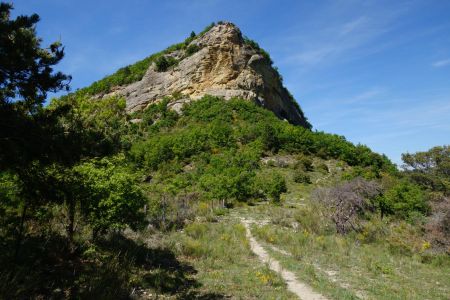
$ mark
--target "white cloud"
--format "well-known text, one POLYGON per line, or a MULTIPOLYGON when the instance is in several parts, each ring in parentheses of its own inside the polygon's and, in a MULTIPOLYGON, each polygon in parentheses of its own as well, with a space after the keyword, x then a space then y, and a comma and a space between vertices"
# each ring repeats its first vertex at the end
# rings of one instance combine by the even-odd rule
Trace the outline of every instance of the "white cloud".
POLYGON ((443 59, 445 60, 440 60, 433 63, 432 64, 433 67, 442 67, 450 65, 450 59, 443 59))
POLYGON ((369 21, 367 17, 366 16, 362 16, 358 18, 347 23, 343 24, 340 33, 340 35, 343 36, 355 31, 356 30, 361 27, 365 25, 363 24, 369 21))
POLYGON ((319 65, 330 65, 335 63, 357 59, 386 49, 395 46, 386 42, 391 40, 385 36, 394 31, 404 23, 401 17, 409 12, 410 6, 396 5, 386 8, 375 5, 358 5, 339 2, 339 5, 324 8, 316 13, 316 17, 305 21, 304 27, 292 29, 292 34, 284 43, 289 45, 289 50, 284 50, 283 58, 279 63, 283 64, 296 65, 304 70, 309 67, 315 67, 319 65))

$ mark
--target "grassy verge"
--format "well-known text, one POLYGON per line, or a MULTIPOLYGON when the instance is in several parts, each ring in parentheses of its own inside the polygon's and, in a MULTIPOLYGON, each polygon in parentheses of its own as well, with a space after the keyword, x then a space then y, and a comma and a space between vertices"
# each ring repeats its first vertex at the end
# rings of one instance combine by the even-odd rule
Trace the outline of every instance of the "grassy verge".
POLYGON ((349 234, 345 236, 336 234, 333 224, 323 214, 323 208, 309 200, 309 194, 315 187, 333 184, 339 177, 339 171, 332 167, 332 174, 328 177, 326 173, 310 172, 312 184, 298 184, 292 180, 294 169, 287 167, 283 168, 268 166, 266 172, 277 171, 287 179, 288 193, 284 194, 280 205, 263 204, 239 209, 238 214, 257 220, 266 221, 252 227, 252 234, 262 243, 272 256, 286 268, 294 272, 301 279, 323 294, 335 299, 352 299, 356 298, 379 299, 447 299, 450 292, 450 258, 445 255, 428 254, 426 250, 427 243, 420 239, 421 235, 418 228, 403 221, 382 221, 376 218, 367 221, 362 232, 349 234))
POLYGON ((238 299, 292 299, 296 297, 286 290, 285 284, 280 277, 266 266, 261 264, 251 252, 248 242, 245 236, 245 228, 239 223, 228 221, 216 223, 194 223, 186 227, 184 231, 172 234, 168 242, 170 247, 175 250, 181 260, 193 266, 197 271, 195 278, 201 285, 200 291, 206 291, 238 299))
POLYGON ((370 299, 446 299, 450 291, 450 287, 445 283, 450 282, 450 265, 442 261, 434 261, 430 263, 425 263, 417 256, 396 255, 385 245, 380 243, 360 244, 352 237, 343 237, 335 235, 317 235, 306 230, 297 232, 279 225, 270 224, 261 227, 257 226, 253 227, 253 233, 258 239, 263 241, 270 252, 277 259, 287 268, 296 273, 298 277, 307 282, 320 291, 337 299, 351 299, 361 294, 370 299), (292 255, 284 255, 270 249, 270 243, 292 255), (342 291, 342 287, 348 291, 342 291))

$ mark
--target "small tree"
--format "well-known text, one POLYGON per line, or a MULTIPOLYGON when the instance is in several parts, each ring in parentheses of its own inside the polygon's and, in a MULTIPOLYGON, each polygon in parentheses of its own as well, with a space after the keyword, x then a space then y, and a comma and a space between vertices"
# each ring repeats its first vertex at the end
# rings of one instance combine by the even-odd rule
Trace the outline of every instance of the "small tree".
POLYGON ((81 211, 88 223, 92 226, 94 240, 98 234, 109 229, 121 229, 128 225, 134 229, 143 224, 143 214, 140 210, 146 202, 146 200, 140 188, 136 183, 136 177, 122 167, 117 167, 118 163, 124 161, 124 156, 119 156, 112 158, 105 158, 98 160, 93 160, 86 162, 74 167, 74 171, 81 179, 83 183, 83 193, 80 199, 81 211))
POLYGON ((413 154, 405 153, 407 154, 402 154, 402 159, 404 163, 403 168, 412 180, 419 185, 429 190, 441 192, 450 197, 450 146, 437 146, 427 151, 421 152, 417 152, 413 154))
POLYGON ((429 211, 429 207, 426 201, 426 197, 422 191, 417 185, 410 183, 406 181, 403 181, 398 184, 394 186, 385 193, 383 199, 385 207, 386 212, 393 214, 401 218, 409 218, 414 216, 414 214, 420 214, 424 215, 429 211))
POLYGON ((64 89, 68 89, 68 82, 70 77, 60 72, 54 72, 53 67, 64 57, 64 49, 60 42, 55 42, 47 48, 41 48, 41 39, 36 36, 35 24, 39 21, 39 16, 35 14, 28 16, 20 16, 13 20, 10 19, 11 4, 0 2, 0 135, 0 170, 6 168, 17 170, 25 168, 27 164, 36 159, 40 159, 48 154, 48 140, 44 137, 45 127, 50 125, 52 119, 42 114, 42 105, 46 98, 48 92, 54 92, 64 89))
POLYGON ((278 173, 274 173, 269 175, 264 175, 264 177, 260 177, 259 181, 260 189, 268 196, 269 196, 272 201, 276 203, 279 203, 281 194, 287 192, 286 182, 283 176, 282 176, 278 173))
POLYGON ((0 171, 9 170, 18 175, 20 201, 17 206, 22 208, 20 220, 17 226, 17 243, 15 253, 17 257, 24 232, 24 226, 30 204, 38 205, 47 200, 40 197, 33 187, 37 186, 33 170, 37 170, 43 163, 48 164, 53 155, 54 118, 41 109, 48 92, 54 92, 67 88, 70 77, 60 72, 54 72, 53 67, 64 57, 64 49, 59 41, 46 48, 41 47, 42 40, 36 36, 35 24, 39 21, 39 16, 35 14, 28 16, 19 16, 15 19, 11 19, 12 4, 0 2, 0 163, 0 171))
POLYGON ((155 60, 156 70, 156 71, 160 72, 164 72, 168 70, 168 68, 174 65, 178 62, 175 58, 170 56, 166 56, 162 55, 155 60))

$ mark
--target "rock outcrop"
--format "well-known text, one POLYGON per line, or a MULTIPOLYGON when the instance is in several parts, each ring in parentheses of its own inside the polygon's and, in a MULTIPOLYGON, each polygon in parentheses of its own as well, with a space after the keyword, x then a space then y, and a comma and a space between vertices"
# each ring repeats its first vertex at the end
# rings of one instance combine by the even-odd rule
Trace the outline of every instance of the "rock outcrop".
POLYGON ((226 99, 237 97, 253 101, 274 112, 277 116, 294 124, 310 127, 300 108, 287 90, 283 86, 279 73, 273 68, 269 57, 258 47, 244 39, 239 29, 232 23, 222 22, 191 41, 189 47, 197 49, 195 53, 188 55, 186 50, 177 50, 165 55, 175 59, 178 63, 164 71, 158 71, 155 62, 150 66, 143 78, 139 81, 126 86, 117 87, 106 96, 114 94, 126 97, 127 110, 131 112, 142 109, 151 104, 159 101, 166 96, 178 95, 178 99, 170 104, 174 110, 179 110, 185 102, 198 99, 205 95, 210 95, 222 97, 226 99))

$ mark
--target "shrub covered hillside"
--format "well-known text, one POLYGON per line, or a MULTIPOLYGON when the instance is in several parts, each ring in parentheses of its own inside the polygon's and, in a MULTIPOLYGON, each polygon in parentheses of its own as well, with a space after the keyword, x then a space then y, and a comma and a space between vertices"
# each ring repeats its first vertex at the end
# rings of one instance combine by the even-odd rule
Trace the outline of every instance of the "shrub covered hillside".
MULTIPOLYGON (((295 184, 312 188, 321 181, 313 174, 325 174, 324 178, 333 178, 331 184, 312 190, 311 199, 318 205, 305 220, 333 224, 335 233, 342 235, 353 234, 378 235, 384 226, 402 221, 413 232, 414 240, 401 242, 402 253, 443 253, 448 250, 448 147, 437 147, 429 152, 405 155, 405 171, 401 172, 384 156, 374 153, 364 145, 354 145, 341 136, 312 131, 278 119, 273 113, 246 100, 234 99, 227 101, 209 96, 185 105, 180 115, 168 108, 171 97, 132 115, 126 114, 124 99, 113 97, 94 101, 86 96, 75 94, 55 100, 45 110, 56 118, 54 147, 58 150, 50 162, 38 161, 31 164, 24 175, 13 172, 2 172, 2 230, 3 244, 7 258, 21 253, 31 258, 55 247, 85 259, 95 258, 89 266, 83 264, 76 266, 81 275, 98 277, 98 285, 106 278, 98 270, 104 258, 117 265, 108 265, 118 285, 100 292, 81 277, 71 295, 102 295, 126 291, 130 288, 128 280, 120 271, 131 257, 122 257, 117 261, 111 260, 116 250, 106 247, 109 234, 128 228, 138 229, 149 223, 165 233, 183 227, 201 215, 212 221, 232 207, 263 200, 279 205, 285 192, 291 192, 288 178, 292 177, 295 184), (384 221, 372 232, 368 224, 379 217, 384 221), (283 162, 272 157, 290 157, 293 162, 283 162), (40 240, 46 237, 52 241, 43 248, 40 240), (285 173, 286 167, 294 173, 285 173), (17 233, 15 225, 23 230, 17 233)), ((5 281, 9 284, 0 287, 6 295, 48 295, 51 290, 38 289, 27 281, 5 281)), ((39 266, 31 278, 47 278, 41 273, 55 258, 37 260, 39 266)), ((26 269, 25 265, 4 276, 23 276, 26 269)), ((140 265, 126 267, 140 270, 140 265)), ((64 254, 57 251, 60 260, 64 254)))
MULTIPOLYGON (((95 101, 86 96, 75 94, 55 100, 44 111, 54 119, 54 125, 48 135, 54 148, 53 157, 31 162, 21 174, 12 169, 1 173, 2 217, 2 247, 8 254, 5 259, 22 255, 35 259, 28 251, 37 254, 54 246, 78 256, 89 249, 109 233, 129 227, 137 230, 147 222, 164 230, 179 228, 200 213, 207 211, 217 213, 227 207, 260 199, 279 202, 281 193, 286 192, 286 179, 279 173, 264 174, 261 161, 266 156, 283 153, 342 160, 360 173, 379 179, 384 173, 395 173, 395 168, 386 157, 374 153, 364 146, 351 144, 342 137, 309 130, 280 120, 273 113, 245 100, 234 99, 229 101, 207 96, 184 106, 181 116, 168 108, 171 97, 131 116, 126 113, 123 99, 114 97, 95 101), (41 239, 51 239, 52 243, 42 244, 41 239)), ((37 290, 27 281, 5 281, 2 291, 9 295, 48 294, 47 290, 37 290), (15 288, 10 288, 24 283, 22 294, 14 294, 15 288)), ((41 265, 31 277, 42 278, 45 264, 53 264, 56 257, 37 261, 41 265)), ((18 269, 12 263, 12 271, 4 276, 23 276, 27 273, 27 264, 18 269), (17 269, 25 272, 17 275, 17 269)), ((74 294, 87 295, 91 286, 81 280, 74 294)), ((105 259, 110 254, 100 253, 105 259)))
POLYGON ((186 214, 176 211, 180 207, 187 212, 200 201, 212 206, 231 205, 235 202, 247 202, 253 199, 271 199, 278 202, 280 193, 285 191, 284 178, 276 173, 269 176, 259 176, 262 157, 279 153, 299 154, 316 156, 326 159, 338 159, 355 168, 356 171, 378 179, 384 173, 395 173, 395 168, 386 157, 372 152, 365 146, 351 144, 342 137, 309 130, 280 120, 273 113, 247 101, 236 99, 228 101, 208 96, 184 106, 181 116, 167 108, 171 98, 165 100, 131 116, 126 115, 120 99, 113 98, 92 102, 87 97, 73 96, 53 103, 52 107, 70 103, 79 114, 85 128, 97 128, 104 137, 96 142, 105 142, 110 153, 124 153, 127 162, 142 178, 142 186, 146 191, 150 202, 148 211, 150 219, 158 224, 163 221, 150 218, 161 218, 163 209, 167 214, 180 218, 176 220, 164 215, 163 226, 181 226, 186 214), (170 205, 173 209, 166 210, 165 205, 170 205))
POLYGON ((270 112, 247 101, 237 99, 226 101, 212 97, 205 97, 186 106, 181 116, 167 110, 167 103, 170 99, 150 108, 138 115, 142 122, 133 125, 139 138, 135 137, 136 142, 131 144, 128 153, 135 166, 153 178, 151 186, 160 186, 164 191, 168 185, 174 187, 173 193, 185 192, 186 187, 193 192, 199 193, 199 198, 207 198, 211 200, 238 201, 246 201, 253 198, 279 198, 272 191, 268 191, 271 185, 266 181, 279 181, 283 179, 275 174, 270 178, 258 178, 257 174, 260 167, 261 157, 281 152, 295 154, 317 155, 323 158, 339 159, 377 176, 384 172, 394 171, 392 164, 384 157, 372 152, 366 147, 361 145, 355 146, 348 142, 342 137, 311 131, 279 120, 270 112))
MULTIPOLYGON (((293 294, 286 287, 283 276, 259 261, 252 253, 251 243, 260 242, 270 255, 316 291, 331 299, 398 299, 448 298, 450 266, 450 147, 445 145, 403 156, 404 165, 401 171, 385 156, 373 152, 365 145, 354 145, 341 136, 311 130, 305 118, 305 127, 293 125, 276 117, 274 113, 250 101, 236 98, 228 100, 210 96, 194 101, 186 101, 179 114, 168 108, 183 95, 176 93, 132 114, 127 112, 125 98, 105 96, 113 87, 140 80, 151 63, 162 72, 179 62, 167 53, 177 49, 182 55, 191 55, 198 50, 190 42, 198 36, 194 33, 184 42, 119 71, 86 88, 59 98, 44 106, 47 93, 67 88, 70 77, 51 69, 64 57, 64 49, 59 42, 42 49, 34 28, 39 16, 10 18, 11 4, 0 3, 0 49, 1 55, 0 74, 0 159, 0 299, 158 299, 162 294, 165 299, 293 299, 293 294)), ((245 42, 271 63, 270 57, 254 42, 245 37, 245 42)))

